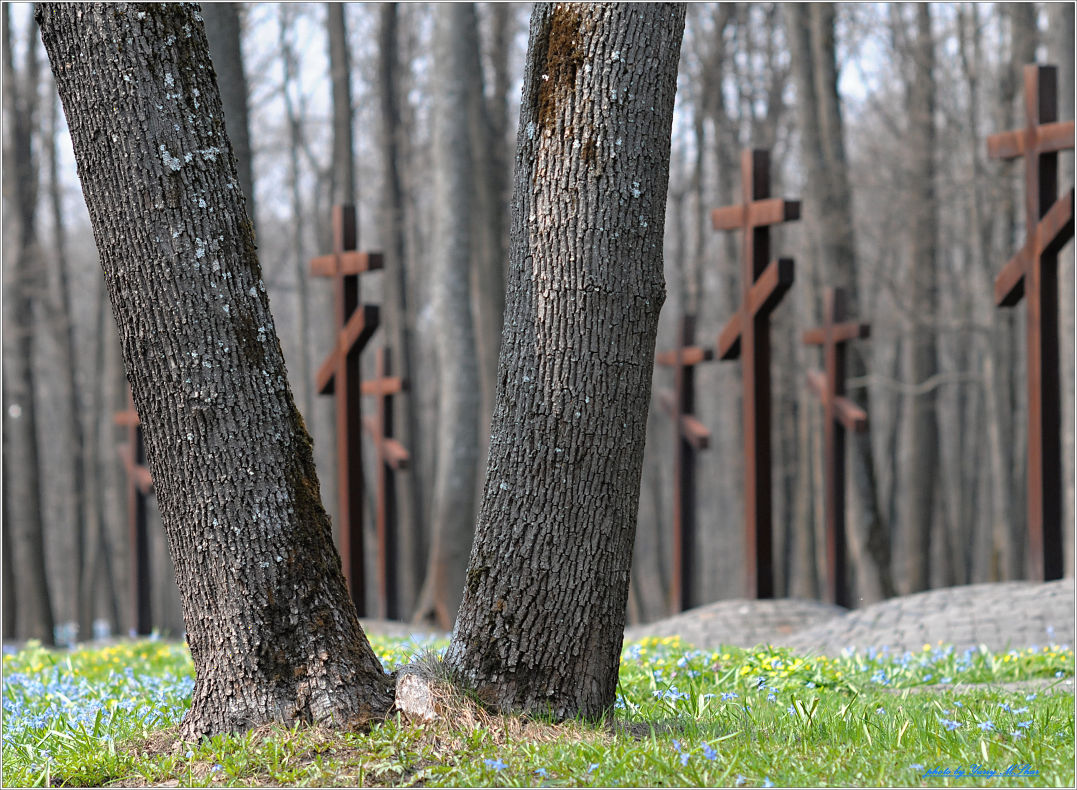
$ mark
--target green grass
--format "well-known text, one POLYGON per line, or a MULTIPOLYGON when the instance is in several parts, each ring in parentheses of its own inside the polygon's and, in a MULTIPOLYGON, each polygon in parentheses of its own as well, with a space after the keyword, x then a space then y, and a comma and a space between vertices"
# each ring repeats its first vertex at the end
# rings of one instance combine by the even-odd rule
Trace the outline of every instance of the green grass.
MULTIPOLYGON (((698 651, 674 639, 646 639, 623 650, 617 706, 610 720, 600 725, 562 724, 487 715, 424 727, 393 718, 365 732, 335 732, 321 728, 266 727, 244 735, 216 737, 199 744, 178 744, 175 727, 189 703, 193 670, 185 646, 146 640, 64 653, 33 646, 3 657, 3 786, 151 784, 173 781, 183 785, 328 785, 553 786, 759 785, 1072 786, 1074 782, 1074 694, 1049 688, 1074 675, 1073 649, 1057 646, 992 653, 984 649, 961 652, 930 645, 914 654, 806 658, 781 649, 698 651), (968 776, 973 767, 1001 772, 1025 765, 1035 776, 968 776), (1040 682, 1005 688, 1000 685, 1035 679, 1040 682), (950 771, 951 776, 925 776, 930 770, 950 771)), ((405 664, 418 648, 401 641, 375 638, 374 646, 388 668, 405 664)))

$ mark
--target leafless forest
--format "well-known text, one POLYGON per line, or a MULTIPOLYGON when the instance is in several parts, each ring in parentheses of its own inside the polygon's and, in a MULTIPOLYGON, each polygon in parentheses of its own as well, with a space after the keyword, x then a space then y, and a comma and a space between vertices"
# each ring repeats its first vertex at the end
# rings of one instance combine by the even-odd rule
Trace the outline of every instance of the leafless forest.
MULTIPOLYGON (((870 430, 848 441, 849 569, 856 605, 932 587, 1025 578, 1025 307, 995 308, 993 278, 1024 241, 1023 165, 987 158, 986 135, 1025 126, 1021 68, 1032 61, 1058 65, 1060 120, 1074 114, 1074 5, 1069 3, 849 4, 707 3, 689 5, 678 79, 665 238, 666 300, 659 323, 658 351, 674 347, 680 315, 696 314, 696 341, 712 344, 740 299, 738 238, 711 230, 710 210, 741 201, 740 150, 770 149, 774 194, 802 199, 801 219, 772 232, 771 254, 794 257, 797 277, 771 323, 776 595, 815 598, 823 595, 822 410, 804 381, 807 370, 821 366, 819 349, 801 344, 801 332, 820 323, 824 287, 845 287, 852 317, 871 323, 871 337, 852 344, 849 391, 869 413, 870 430)), ((308 260, 331 249, 330 209, 336 202, 358 205, 360 249, 385 252, 386 269, 362 276, 362 301, 382 305, 382 324, 364 357, 364 376, 373 374, 374 349, 387 344, 412 389, 398 400, 395 434, 411 451, 412 467, 399 476, 401 602, 407 618, 449 628, 459 602, 483 479, 501 333, 514 157, 529 5, 474 3, 472 28, 446 42, 431 4, 238 4, 207 4, 203 11, 231 138, 295 398, 313 436, 324 502, 334 516, 337 508, 333 398, 316 395, 314 376, 333 343, 332 296, 326 280, 309 276, 308 260), (462 68, 438 69, 438 52, 452 46, 462 68)), ((3 5, 3 638, 88 639, 96 627, 125 634, 132 622, 125 470, 118 451, 127 434, 113 419, 129 402, 120 351, 64 119, 28 4, 3 5)), ((711 430, 711 446, 699 455, 695 600, 703 602, 744 596, 740 364, 714 361, 696 368, 696 415, 711 430)), ((629 621, 650 621, 670 613, 673 430, 657 395, 672 386, 672 371, 656 366, 629 602, 629 621)), ((1074 255, 1070 244, 1059 255, 1065 572, 1073 575, 1074 469, 1074 255)), ((154 624, 175 635, 184 628, 162 531, 152 528, 154 624)), ((1060 188, 1074 184, 1073 152, 1060 155, 1060 188)), ((373 517, 367 517, 368 556, 374 555, 373 517)))

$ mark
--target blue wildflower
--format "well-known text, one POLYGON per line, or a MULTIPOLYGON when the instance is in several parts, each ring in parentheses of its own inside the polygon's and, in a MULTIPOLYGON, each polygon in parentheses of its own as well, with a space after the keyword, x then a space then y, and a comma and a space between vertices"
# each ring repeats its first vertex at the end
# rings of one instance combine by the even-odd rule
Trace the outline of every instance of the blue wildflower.
POLYGON ((767 701, 771 702, 775 702, 776 700, 776 696, 774 692, 770 692, 767 697, 767 701))
POLYGON ((876 709, 875 713, 878 715, 885 715, 886 711, 884 707, 880 707, 876 709))
POLYGON ((717 752, 710 744, 704 743, 703 746, 703 754, 706 759, 712 761, 717 758, 717 752))
POLYGON ((1024 729, 1028 729, 1032 724, 1032 719, 1017 723, 1017 727, 1024 729))
POLYGON ((738 774, 735 778, 734 783, 736 787, 742 786, 746 781, 746 777, 742 774, 738 774))
POLYGON ((919 763, 913 763, 909 765, 909 768, 913 770, 923 770, 925 766, 919 763))
POLYGON ((496 771, 500 771, 507 767, 507 764, 498 758, 496 759, 485 759, 484 763, 486 767, 496 771))
POLYGON ((544 778, 548 777, 548 773, 547 769, 539 767, 541 768, 535 769, 535 774, 544 778))
POLYGON ((721 695, 721 699, 724 701, 729 701, 738 698, 739 695, 735 692, 726 692, 721 695))
POLYGON ((593 772, 599 767, 599 763, 591 763, 587 769, 587 773, 589 774, 593 772))
POLYGON ((947 719, 940 719, 940 723, 944 725, 947 730, 952 731, 961 727, 961 725, 959 722, 947 719))
POLYGON ((769 777, 765 777, 762 787, 767 788, 772 788, 776 785, 769 779, 769 777))
POLYGON ((978 725, 981 730, 986 732, 995 730, 993 723, 989 719, 979 723, 978 725))

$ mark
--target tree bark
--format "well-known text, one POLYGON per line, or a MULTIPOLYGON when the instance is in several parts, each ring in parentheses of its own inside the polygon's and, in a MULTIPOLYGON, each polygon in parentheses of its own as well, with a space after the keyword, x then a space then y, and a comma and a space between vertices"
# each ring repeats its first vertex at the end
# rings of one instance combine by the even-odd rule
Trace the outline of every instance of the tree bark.
POLYGON ((531 23, 516 154, 505 323, 486 483, 460 613, 445 662, 490 707, 567 717, 599 718, 611 710, 614 700, 637 513, 658 316, 664 297, 662 248, 673 104, 685 8, 679 4, 536 5, 531 23))
POLYGON ((437 457, 433 494, 431 543, 425 579, 415 619, 449 629, 455 620, 463 587, 467 551, 473 534, 478 473, 478 427, 480 398, 469 279, 472 256, 475 252, 472 195, 476 187, 473 169, 473 139, 468 117, 469 105, 476 100, 471 57, 478 42, 475 36, 476 19, 473 3, 438 5, 435 10, 434 77, 435 112, 434 145, 435 233, 438 242, 433 261, 434 310, 438 328, 437 341, 439 387, 437 457))
POLYGON ((226 126, 236 160, 242 192, 246 199, 246 212, 251 222, 256 224, 255 198, 248 112, 248 85, 244 68, 242 49, 240 12, 244 4, 227 2, 206 2, 202 8, 217 84, 221 94, 226 126))
POLYGON ((399 358, 400 373, 409 383, 409 389, 401 395, 404 408, 394 410, 396 424, 394 434, 408 450, 411 457, 408 472, 397 479, 399 502, 399 542, 398 575, 402 613, 412 613, 415 609, 424 566, 422 476, 424 465, 421 455, 417 391, 420 371, 413 361, 415 338, 414 316, 409 308, 408 267, 408 248, 405 230, 407 210, 402 180, 403 169, 401 137, 403 133, 399 91, 398 4, 384 3, 379 6, 378 24, 379 90, 380 116, 379 131, 385 198, 381 203, 381 222, 385 235, 385 320, 388 342, 399 358))
POLYGON ((197 674, 192 704, 181 725, 180 736, 189 740, 272 722, 304 721, 342 726, 382 715, 391 702, 386 676, 363 634, 350 602, 319 491, 309 438, 292 398, 227 135, 200 13, 190 5, 131 6, 42 4, 36 12, 63 104, 136 405, 144 429, 147 457, 182 598, 188 641, 197 674))
POLYGON ((39 65, 34 30, 28 34, 25 67, 16 75, 12 54, 9 7, 4 4, 3 15, 5 125, 10 124, 3 191, 14 198, 17 232, 13 270, 4 290, 7 297, 4 366, 5 403, 4 422, 6 486, 4 496, 12 526, 10 536, 20 583, 19 635, 53 645, 54 617, 46 571, 35 377, 33 364, 36 328, 35 305, 44 291, 44 269, 37 233, 38 172, 37 157, 33 141, 37 103, 39 65))
MULTIPOLYGON (((938 358, 933 320, 938 314, 937 270, 938 224, 934 158, 936 147, 935 112, 935 59, 930 6, 925 4, 916 5, 916 34, 906 60, 906 106, 909 123, 907 131, 909 171, 909 233, 907 242, 909 303, 915 309, 905 362, 906 380, 916 386, 938 373, 938 358)), ((935 506, 939 451, 936 389, 931 387, 927 392, 907 398, 906 447, 903 459, 902 485, 905 489, 903 515, 902 592, 909 593, 927 589, 932 582, 931 551, 935 521, 935 506)))

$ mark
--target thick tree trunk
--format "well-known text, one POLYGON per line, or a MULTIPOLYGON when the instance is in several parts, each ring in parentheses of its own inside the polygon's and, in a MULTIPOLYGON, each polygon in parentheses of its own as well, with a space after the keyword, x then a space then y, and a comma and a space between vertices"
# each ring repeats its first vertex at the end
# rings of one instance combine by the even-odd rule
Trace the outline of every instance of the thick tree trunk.
POLYGON ((240 185, 246 200, 246 213, 253 224, 256 220, 254 185, 248 114, 248 86, 243 63, 241 35, 241 3, 221 2, 209 2, 202 7, 217 84, 221 94, 227 131, 237 163, 240 185))
POLYGON ((664 297, 662 250, 672 114, 685 9, 681 4, 536 5, 532 17, 517 144, 505 323, 486 483, 460 614, 445 661, 490 707, 569 717, 599 718, 613 708, 637 513, 658 316, 664 297))
POLYGON ((3 17, 5 125, 11 124, 4 173, 4 192, 13 197, 17 222, 17 238, 13 270, 4 289, 8 308, 4 310, 5 328, 4 381, 5 389, 4 419, 5 457, 7 517, 11 517, 11 541, 20 584, 19 637, 36 638, 49 645, 53 644, 54 617, 46 572, 35 383, 33 362, 36 330, 35 303, 44 291, 44 270, 36 227, 38 188, 37 158, 33 145, 39 71, 36 38, 32 30, 28 36, 25 67, 17 77, 13 65, 8 5, 3 5, 3 17))
MULTIPOLYGON (((934 155, 936 150, 934 64, 935 60, 930 7, 926 3, 915 6, 916 32, 913 45, 906 60, 909 176, 908 302, 916 311, 910 318, 912 326, 905 364, 905 379, 915 387, 938 373, 938 358, 933 320, 938 314, 937 267, 938 226, 934 155)), ((910 396, 905 404, 908 411, 906 444, 901 478, 904 489, 902 573, 902 590, 906 593, 927 589, 931 585, 932 570, 931 566, 939 450, 936 388, 910 396)))
POLYGON ((449 629, 455 620, 463 587, 467 552, 473 534, 478 473, 478 427, 480 398, 469 282, 471 258, 475 251, 472 217, 475 182, 472 167, 473 142, 468 119, 469 105, 475 101, 471 57, 477 44, 475 33, 476 18, 473 3, 436 6, 435 15, 435 118, 434 141, 435 237, 438 241, 433 263, 434 306, 438 330, 437 339, 439 386, 437 460, 433 494, 431 547, 416 619, 449 629))
POLYGON ((394 434, 410 452, 411 460, 407 474, 398 477, 399 535, 398 577, 400 588, 400 605, 405 617, 415 609, 424 566, 423 539, 422 472, 424 467, 420 443, 417 391, 419 370, 413 362, 414 336, 414 316, 409 309, 408 260, 405 220, 407 210, 402 181, 403 170, 401 137, 403 133, 399 92, 398 3, 382 3, 379 8, 378 27, 380 124, 379 129, 385 197, 381 204, 386 256, 385 291, 385 322, 388 341, 399 361, 399 374, 409 381, 409 390, 402 394, 403 408, 394 410, 395 423, 394 434))
POLYGON ((144 430, 148 461, 183 600, 184 618, 197 677, 191 707, 180 728, 185 740, 275 722, 306 721, 342 725, 382 715, 390 703, 387 678, 364 637, 348 595, 319 491, 307 433, 292 399, 228 139, 221 122, 222 107, 211 69, 202 18, 194 6, 40 5, 37 15, 64 107, 136 405, 144 430))

